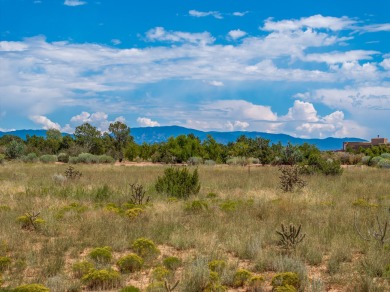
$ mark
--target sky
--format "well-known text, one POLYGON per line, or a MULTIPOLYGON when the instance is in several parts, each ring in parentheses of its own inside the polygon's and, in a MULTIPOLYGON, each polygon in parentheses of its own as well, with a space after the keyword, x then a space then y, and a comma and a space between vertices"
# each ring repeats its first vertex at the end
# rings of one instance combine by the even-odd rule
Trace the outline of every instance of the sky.
POLYGON ((80 123, 89 122, 102 131, 107 131, 109 124, 115 121, 124 122, 130 127, 177 125, 205 131, 258 131, 272 133, 283 133, 302 138, 357 137, 369 139, 378 135, 390 138, 390 0, 332 0, 328 1, 286 0, 208 0, 142 0, 0 0, 0 131, 19 129, 44 129, 55 128, 71 134, 80 123))

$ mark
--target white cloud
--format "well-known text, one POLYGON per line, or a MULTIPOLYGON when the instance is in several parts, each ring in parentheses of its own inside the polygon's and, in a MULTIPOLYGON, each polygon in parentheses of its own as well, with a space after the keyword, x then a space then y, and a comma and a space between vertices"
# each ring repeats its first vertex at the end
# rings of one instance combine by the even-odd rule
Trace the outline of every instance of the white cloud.
POLYGON ((384 59, 380 64, 384 69, 389 70, 390 70, 390 59, 384 59))
POLYGON ((303 28, 324 29, 328 29, 333 31, 337 31, 352 27, 356 22, 356 21, 344 16, 340 18, 336 17, 333 17, 318 15, 307 17, 303 17, 298 19, 275 21, 271 18, 267 19, 264 25, 261 29, 267 31, 291 31, 298 30, 303 28))
POLYGON ((146 34, 147 39, 151 41, 160 41, 179 42, 183 42, 207 44, 213 43, 215 40, 210 34, 209 32, 197 33, 192 33, 176 31, 167 31, 162 27, 157 27, 148 31, 146 34))
POLYGON ((222 14, 218 11, 211 11, 205 12, 194 10, 190 10, 189 13, 190 16, 197 17, 203 17, 212 16, 217 19, 223 19, 223 18, 222 14))
POLYGON ((293 107, 290 108, 287 115, 281 118, 281 120, 305 121, 310 122, 317 122, 319 119, 317 115, 317 112, 312 104, 308 102, 304 102, 299 100, 295 100, 293 107))
POLYGON ((121 40, 117 39, 112 39, 111 42, 112 44, 117 45, 121 44, 122 43, 121 40))
POLYGON ((239 29, 235 30, 230 30, 228 34, 230 38, 234 40, 244 37, 244 36, 248 34, 246 32, 239 29))
POLYGON ((386 23, 382 24, 378 24, 366 25, 362 27, 359 27, 356 29, 364 32, 375 32, 386 31, 390 31, 390 23, 386 23))
POLYGON ((0 51, 25 51, 28 47, 27 45, 21 42, 7 41, 0 41, 0 51))
POLYGON ((321 53, 309 54, 304 57, 305 61, 318 62, 324 62, 330 64, 342 63, 358 61, 363 60, 372 60, 373 58, 372 56, 380 53, 377 51, 353 50, 351 51, 341 52, 337 51, 326 53, 321 53))
POLYGON ((247 122, 237 121, 232 122, 228 121, 226 124, 226 126, 227 130, 232 131, 237 131, 244 130, 250 126, 251 125, 247 122))
POLYGON ((246 12, 233 12, 233 16, 242 17, 249 13, 249 11, 244 11, 246 12))
POLYGON ((51 129, 61 130, 61 126, 57 123, 51 121, 51 120, 44 116, 33 116, 29 118, 34 122, 34 123, 39 124, 43 127, 42 128, 46 130, 51 129))
POLYGON ((103 132, 107 132, 110 124, 117 121, 124 123, 126 122, 125 118, 121 116, 116 118, 113 122, 108 119, 108 114, 104 112, 96 112, 91 114, 87 112, 83 112, 80 114, 72 117, 70 121, 74 126, 80 125, 84 123, 88 123, 96 127, 99 131, 103 132))
POLYGON ((156 127, 161 125, 156 121, 153 121, 149 118, 143 117, 138 117, 137 120, 138 125, 142 127, 156 127))
POLYGON ((220 81, 212 80, 214 81, 209 81, 208 84, 216 87, 223 87, 224 85, 224 83, 220 81))
POLYGON ((78 0, 65 0, 64 5, 69 6, 79 6, 87 4, 87 2, 78 0))

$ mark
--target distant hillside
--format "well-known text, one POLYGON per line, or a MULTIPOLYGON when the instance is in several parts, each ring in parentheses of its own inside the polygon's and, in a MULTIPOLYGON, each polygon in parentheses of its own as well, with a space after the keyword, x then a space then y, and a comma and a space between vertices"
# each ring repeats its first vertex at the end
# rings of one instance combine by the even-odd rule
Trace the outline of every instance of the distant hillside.
MULTIPOLYGON (((149 143, 162 142, 166 141, 170 136, 176 137, 183 134, 186 135, 192 133, 203 141, 210 134, 217 142, 225 144, 235 141, 239 136, 244 135, 250 138, 255 138, 259 137, 269 139, 273 143, 281 142, 284 146, 289 142, 296 145, 307 143, 316 145, 321 151, 332 150, 338 150, 342 149, 343 143, 344 141, 348 141, 352 142, 357 141, 366 141, 359 138, 337 138, 315 139, 307 139, 297 138, 283 134, 274 134, 258 132, 235 131, 233 132, 214 132, 216 131, 207 132, 176 126, 163 126, 161 127, 151 127, 131 128, 131 134, 134 138, 136 143, 141 144, 144 142, 149 143)), ((8 134, 17 136, 25 140, 26 135, 34 135, 42 137, 45 137, 46 130, 19 130, 11 132, 0 132, 0 137, 8 134)))

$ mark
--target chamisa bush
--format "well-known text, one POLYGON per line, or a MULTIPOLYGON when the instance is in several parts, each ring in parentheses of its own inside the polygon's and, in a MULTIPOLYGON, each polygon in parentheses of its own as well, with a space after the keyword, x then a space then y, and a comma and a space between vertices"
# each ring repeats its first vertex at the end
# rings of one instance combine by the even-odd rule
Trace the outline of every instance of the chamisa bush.
POLYGON ((11 291, 15 292, 49 292, 49 289, 46 287, 42 285, 38 284, 26 284, 28 285, 23 285, 19 286, 11 291))
POLYGON ((43 155, 38 159, 43 163, 52 163, 57 162, 57 156, 55 155, 43 155))
POLYGON ((163 177, 158 177, 157 181, 155 185, 156 191, 161 194, 167 195, 172 197, 183 198, 187 198, 191 195, 199 193, 200 189, 200 185, 198 171, 199 170, 195 169, 192 174, 186 167, 182 168, 177 168, 172 167, 165 169, 163 177))

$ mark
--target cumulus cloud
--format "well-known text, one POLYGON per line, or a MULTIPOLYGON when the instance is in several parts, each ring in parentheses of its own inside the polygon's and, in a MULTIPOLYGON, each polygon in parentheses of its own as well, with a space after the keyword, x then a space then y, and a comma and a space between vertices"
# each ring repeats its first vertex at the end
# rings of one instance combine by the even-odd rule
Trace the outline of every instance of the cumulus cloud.
MULTIPOLYGON (((97 112, 90 114, 92 113, 87 112, 83 112, 78 115, 72 117, 70 120, 71 123, 76 126, 84 123, 88 123, 96 127, 97 127, 98 130, 103 132, 107 132, 110 124, 119 121, 123 123, 127 122, 126 121, 125 118, 121 116, 116 118, 113 122, 108 119, 108 114, 104 112, 97 112)), ((68 128, 71 129, 71 127, 68 128)))
POLYGON ((235 30, 233 30, 229 31, 228 35, 231 39, 235 40, 243 37, 248 34, 246 32, 239 29, 235 30))
POLYGON ((244 130, 249 127, 250 124, 248 122, 236 121, 232 122, 228 121, 226 124, 226 126, 227 130, 231 131, 244 130))
POLYGON ((278 21, 274 21, 273 18, 269 18, 266 20, 264 26, 260 29, 267 31, 291 31, 298 30, 304 28, 324 29, 328 29, 334 31, 339 31, 348 28, 352 28, 352 25, 356 24, 356 21, 349 18, 345 16, 340 18, 337 17, 323 16, 319 14, 308 17, 303 17, 299 19, 283 20, 278 21))
POLYGON ((200 43, 205 44, 209 44, 214 42, 215 40, 210 34, 209 32, 197 33, 192 33, 176 31, 167 31, 162 27, 157 27, 148 31, 146 34, 147 39, 151 41, 160 41, 179 42, 200 43))
POLYGON ((354 50, 350 51, 342 52, 337 51, 326 53, 321 53, 309 54, 304 57, 305 61, 318 62, 322 62, 330 64, 343 63, 350 62, 354 62, 362 60, 372 60, 374 55, 379 54, 379 52, 370 50, 367 51, 363 50, 354 50))
POLYGON ((0 41, 0 51, 6 52, 19 51, 23 51, 27 49, 28 47, 27 45, 21 42, 7 41, 0 41))
POLYGON ((156 127, 161 125, 156 121, 151 120, 150 118, 142 117, 138 117, 137 120, 138 125, 142 127, 156 127))
POLYGON ((87 4, 87 2, 78 0, 65 0, 64 5, 69 6, 79 6, 87 4))
POLYGON ((222 14, 218 11, 211 11, 205 12, 194 10, 190 10, 189 13, 190 16, 197 17, 204 17, 211 16, 217 19, 223 19, 223 18, 222 14))
POLYGON ((246 12, 233 12, 233 16, 242 17, 249 13, 249 11, 244 11, 246 12))
POLYGON ((33 116, 29 118, 33 121, 33 122, 42 126, 42 128, 46 130, 51 129, 61 130, 61 126, 57 123, 51 121, 51 120, 44 116, 33 116))
POLYGON ((288 113, 288 114, 280 119, 285 120, 302 121, 315 122, 319 120, 319 119, 317 115, 317 112, 312 104, 308 102, 304 102, 299 100, 295 100, 293 107, 289 108, 288 113))

